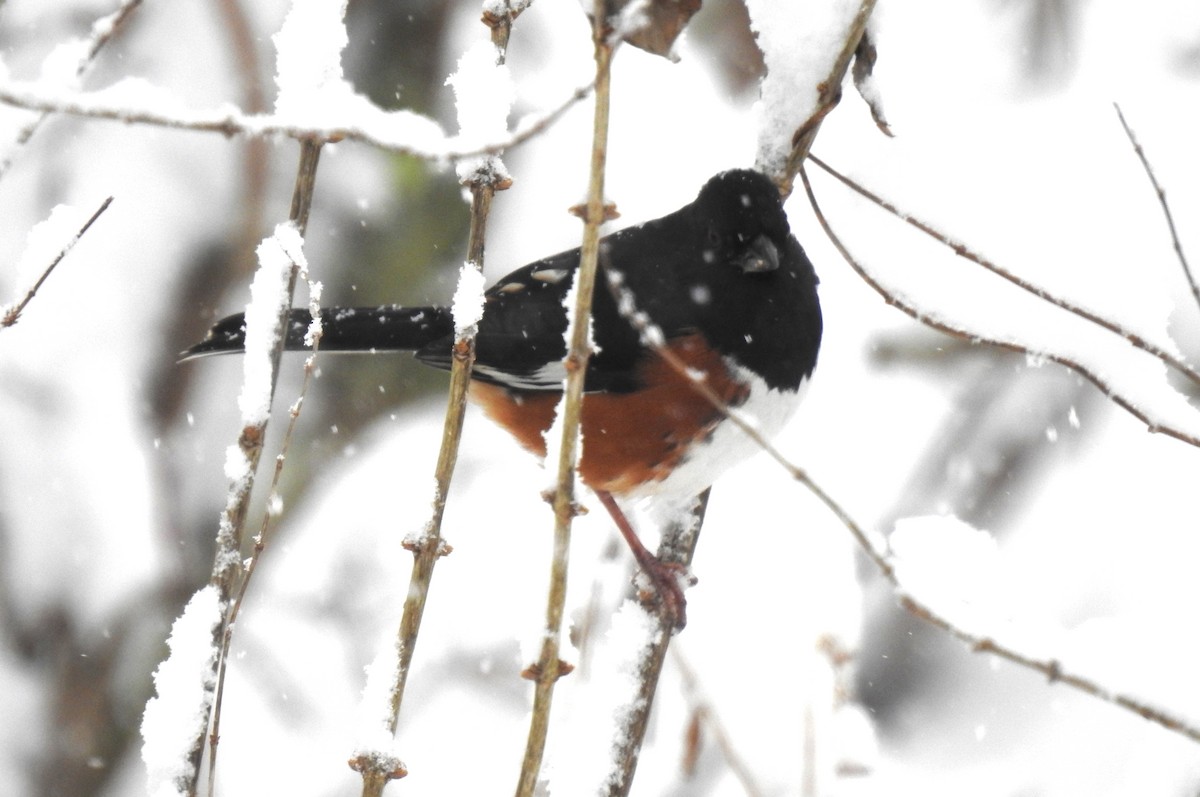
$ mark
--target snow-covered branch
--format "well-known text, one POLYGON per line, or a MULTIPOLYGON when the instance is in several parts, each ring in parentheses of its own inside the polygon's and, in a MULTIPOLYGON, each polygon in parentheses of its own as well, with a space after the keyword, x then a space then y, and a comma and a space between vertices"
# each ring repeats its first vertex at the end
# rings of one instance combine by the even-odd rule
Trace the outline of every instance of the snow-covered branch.
POLYGON ((382 150, 438 162, 455 161, 495 154, 516 147, 546 130, 593 91, 591 84, 580 86, 553 107, 524 116, 506 134, 484 142, 447 135, 434 120, 408 110, 386 111, 350 89, 298 113, 247 114, 231 104, 209 109, 190 109, 173 96, 140 79, 127 78, 108 88, 93 92, 61 91, 38 82, 0 81, 0 102, 23 109, 202 132, 212 132, 226 136, 267 137, 274 136, 331 142, 349 140, 371 145, 382 150))

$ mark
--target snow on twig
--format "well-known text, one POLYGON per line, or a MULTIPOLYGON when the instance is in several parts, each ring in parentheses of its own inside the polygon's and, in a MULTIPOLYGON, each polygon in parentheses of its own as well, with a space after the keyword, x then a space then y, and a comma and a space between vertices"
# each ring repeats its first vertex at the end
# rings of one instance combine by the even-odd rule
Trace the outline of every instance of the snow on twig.
POLYGON ((0 305, 0 329, 12 326, 18 321, 20 316, 56 267, 98 218, 106 211, 113 200, 110 196, 84 221, 80 211, 65 205, 56 206, 46 220, 34 226, 29 232, 26 246, 15 269, 17 276, 28 274, 39 268, 41 272, 23 298, 8 305, 0 305))
POLYGON ((758 139, 756 168, 773 179, 788 195, 796 171, 807 154, 824 118, 840 102, 842 82, 862 38, 875 5, 874 0, 842 0, 813 4, 782 3, 771 0, 748 0, 747 6, 753 30, 767 70, 760 87, 760 98, 755 107, 758 118, 758 139))
MULTIPOLYGON (((141 5, 142 0, 124 0, 119 8, 94 22, 87 39, 60 44, 43 63, 42 80, 64 88, 77 88, 79 80, 86 72, 98 54, 122 26, 134 10, 141 5)), ((39 114, 22 126, 15 139, 13 150, 0 161, 0 179, 5 175, 13 163, 17 149, 28 142, 51 112, 43 109, 39 114)))
POLYGON ((213 638, 223 619, 223 606, 216 587, 208 585, 196 592, 174 624, 167 642, 171 654, 159 666, 153 676, 156 695, 147 702, 141 727, 143 740, 142 757, 147 769, 148 794, 152 797, 169 797, 190 795, 207 726, 213 691, 213 671, 218 652, 213 638))
POLYGON ((338 106, 319 106, 303 111, 303 118, 266 114, 248 114, 231 104, 209 109, 189 109, 173 96, 143 80, 128 77, 106 89, 92 92, 64 91, 35 82, 0 81, 0 101, 11 106, 48 113, 59 113, 186 130, 253 137, 277 136, 324 141, 354 140, 391 152, 438 162, 453 161, 495 153, 515 147, 542 133, 579 102, 587 98, 594 87, 590 84, 577 88, 556 106, 521 117, 504 137, 474 146, 455 136, 448 136, 434 120, 408 110, 386 111, 359 94, 341 96, 338 106))

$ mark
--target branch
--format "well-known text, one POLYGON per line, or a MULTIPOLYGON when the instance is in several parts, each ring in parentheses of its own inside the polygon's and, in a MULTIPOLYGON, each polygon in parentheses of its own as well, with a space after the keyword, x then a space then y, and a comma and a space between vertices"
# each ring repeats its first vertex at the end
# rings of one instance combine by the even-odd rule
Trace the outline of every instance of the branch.
MULTIPOLYGON (((622 710, 616 712, 617 722, 611 755, 615 766, 604 785, 606 797, 626 797, 630 791, 669 644, 675 631, 674 620, 664 611, 650 612, 643 605, 630 602, 627 610, 645 613, 644 627, 648 630, 629 667, 636 683, 636 690, 622 710)), ((663 529, 657 556, 660 561, 681 565, 686 573, 691 563, 698 541, 711 491, 709 487, 690 506, 683 508, 663 529)))
MULTIPOLYGON (((933 608, 906 594, 883 545, 865 532, 839 504, 797 467, 787 462, 786 466, 795 478, 802 483, 835 515, 850 532, 859 546, 897 593, 902 606, 916 616, 942 629, 967 644, 976 652, 987 652, 1044 675, 1052 682, 1062 682, 1080 691, 1133 712, 1146 719, 1196 742, 1200 742, 1200 728, 1167 712, 1153 707, 1131 696, 1111 691, 1084 675, 1068 671, 1055 659, 1036 659, 986 636, 971 633, 958 627, 933 608)), ((915 318, 935 328, 957 336, 979 341, 978 337, 928 319, 901 299, 890 294, 856 262, 830 227, 815 199, 806 171, 802 168, 800 172, 808 197, 820 224, 833 244, 856 272, 889 302, 915 318)), ((1099 381, 1076 365, 1058 360, 1082 373, 1094 382, 1099 381)), ((1022 351, 1018 345, 989 341, 981 341, 1022 351)))
MULTIPOLYGON (((247 351, 244 361, 245 374, 241 398, 243 426, 236 443, 227 450, 226 474, 230 481, 226 504, 219 521, 213 567, 209 584, 216 589, 224 621, 214 630, 214 644, 220 648, 229 632, 232 617, 230 611, 239 575, 243 577, 241 551, 250 499, 265 438, 285 337, 285 330, 299 269, 295 256, 286 252, 275 253, 263 246, 260 250, 260 258, 284 256, 289 260, 289 266, 277 275, 285 283, 274 286, 277 292, 274 310, 274 328, 269 331, 271 346, 264 352, 251 351, 250 339, 253 332, 250 307, 247 312, 247 351), (260 373, 263 363, 255 361, 264 354, 267 360, 267 373, 260 373), (265 394, 250 397, 252 386, 265 394), (265 378, 266 384, 254 384, 265 378)), ((307 226, 321 144, 302 141, 300 161, 289 220, 299 237, 307 226)), ((202 729, 191 754, 192 773, 191 794, 196 789, 202 757, 204 735, 202 729)), ((206 689, 206 711, 214 706, 219 661, 214 657, 210 683, 206 689)), ((270 274, 264 274, 264 289, 269 290, 270 274)))
POLYGON ((1200 374, 1183 360, 1150 341, 1112 321, 1065 298, 1059 296, 1015 274, 974 252, 964 244, 953 240, 946 234, 909 213, 900 210, 892 203, 837 171, 814 155, 810 155, 810 160, 841 183, 903 221, 950 248, 958 255, 982 267, 1040 299, 1075 315, 1123 338, 1133 346, 1158 359, 1194 383, 1200 386, 1200 374))
MULTIPOLYGON (((122 27, 133 11, 141 4, 142 0, 124 0, 117 10, 93 23, 86 47, 76 64, 74 76, 79 79, 87 72, 95 58, 103 48, 122 27)), ((41 113, 22 127, 16 137, 13 153, 0 161, 0 179, 2 179, 14 162, 16 151, 31 139, 52 111, 42 109, 41 113)))
MULTIPOLYGON (((1144 718, 1199 743, 1200 727, 1128 695, 1112 692, 1087 676, 1066 670, 1057 660, 1036 659, 993 639, 961 629, 934 608, 906 594, 897 576, 885 543, 878 536, 867 532, 831 495, 826 492, 801 468, 793 463, 756 429, 755 425, 725 403, 705 383, 705 375, 696 373, 665 347, 656 343, 654 334, 648 334, 643 314, 638 313, 632 297, 623 295, 618 304, 629 309, 627 317, 637 326, 637 319, 642 319, 639 329, 646 344, 651 345, 670 367, 689 380, 690 385, 773 459, 796 481, 805 486, 849 532, 859 547, 896 592, 901 605, 916 616, 941 628, 969 645, 973 651, 990 653, 1047 676, 1051 681, 1062 682, 1080 691, 1133 712, 1144 718)), ((903 300, 890 294, 855 261, 829 226, 815 199, 805 170, 801 168, 800 175, 819 222, 834 245, 857 273, 886 299, 915 318, 936 328, 978 342, 978 337, 928 320, 903 300)), ((995 343, 1003 347, 1021 350, 1017 345, 995 343)), ((627 291, 618 281, 614 289, 627 291)))
POLYGON ((584 227, 579 266, 571 292, 574 300, 568 332, 567 353, 564 362, 567 374, 563 400, 560 404, 561 435, 556 466, 556 485, 552 499, 555 523, 552 559, 544 629, 538 660, 525 671, 525 675, 535 681, 534 704, 521 771, 516 790, 517 797, 532 797, 536 787, 546 744, 554 688, 558 678, 571 668, 559 659, 561 631, 566 597, 571 525, 578 508, 575 499, 575 477, 584 382, 591 348, 589 319, 599 254, 600 227, 607 217, 604 199, 604 176, 607 154, 610 89, 610 68, 615 46, 610 41, 604 0, 596 0, 593 21, 594 56, 596 64, 595 97, 589 190, 583 212, 584 227))
MULTIPOLYGON (((21 314, 34 297, 56 267, 92 225, 108 208, 114 198, 109 195, 98 208, 59 251, 43 271, 23 299, 10 306, 0 306, 0 329, 10 327, 16 324, 21 314)), ((4 168, 0 166, 0 174, 4 168)))
MULTIPOLYGON (((800 172, 806 192, 819 222, 831 242, 854 271, 889 304, 927 326, 972 344, 982 343, 1017 352, 1034 358, 1056 362, 1073 370, 1088 379, 1113 402, 1147 425, 1149 431, 1164 434, 1200 448, 1200 437, 1152 415, 1138 407, 1114 389, 1109 382, 1094 370, 1068 356, 1036 350, 1017 341, 989 337, 934 316, 920 309, 906 298, 882 285, 859 261, 855 259, 832 229, 819 207, 804 168, 800 172)), ((947 243, 958 251, 960 246, 947 243)), ((814 164, 819 161, 812 157, 814 164)))
POLYGON ((278 491, 283 469, 304 401, 316 370, 316 361, 322 332, 319 308, 321 285, 312 281, 306 263, 302 261, 299 265, 299 275, 307 284, 310 298, 309 308, 313 321, 308 333, 311 344, 311 353, 305 358, 303 380, 297 397, 289 409, 289 419, 280 451, 276 458, 268 495, 268 507, 263 516, 259 532, 253 539, 253 546, 229 613, 221 640, 217 665, 215 696, 209 733, 208 796, 212 797, 215 793, 217 751, 219 742, 225 680, 236 622, 245 599, 251 579, 257 570, 266 546, 271 520, 282 512, 282 501, 278 491))
POLYGON ((105 95, 126 93, 121 89, 127 88, 141 97, 151 92, 142 81, 126 82, 100 92, 47 92, 40 83, 0 82, 0 103, 30 110, 186 130, 252 137, 284 136, 292 139, 328 142, 350 140, 371 145, 385 151, 440 162, 497 154, 534 138, 562 118, 568 110, 591 94, 593 84, 578 87, 558 105, 519 120, 506 137, 481 145, 466 145, 457 137, 448 137, 432 119, 409 111, 385 111, 359 95, 346 94, 344 103, 330 103, 329 117, 320 117, 323 108, 315 108, 303 122, 275 114, 248 114, 231 105, 219 109, 191 110, 160 104, 122 102, 105 95), (356 117, 356 124, 345 124, 347 115, 356 117))
POLYGON ((1144 151, 1127 122, 1119 104, 1113 104, 1121 124, 1154 189, 1165 218, 1177 257, 1196 303, 1200 308, 1200 289, 1192 272, 1183 250, 1169 205, 1166 198, 1166 192, 1157 180, 1152 168, 1144 151))
MULTIPOLYGON (((478 163, 460 166, 460 177, 472 196, 467 260, 460 278, 453 311, 457 334, 452 349, 451 372, 441 445, 435 471, 436 484, 431 515, 419 537, 405 541, 404 546, 415 555, 394 650, 395 660, 387 690, 387 708, 383 729, 385 736, 394 740, 409 674, 437 559, 453 550, 442 538, 442 522, 461 441, 471 374, 474 361, 477 316, 483 309, 483 270, 487 219, 495 193, 512 185, 497 156, 488 156, 478 163)), ((388 782, 406 775, 408 770, 393 752, 373 746, 368 738, 368 749, 357 750, 349 765, 362 775, 362 797, 379 797, 388 782)), ((491 28, 496 68, 504 66, 511 25, 519 9, 497 20, 486 14, 482 21, 491 28)), ((484 76, 473 74, 464 78, 468 82, 484 80, 484 76)), ((465 56, 459 70, 467 70, 465 56)))

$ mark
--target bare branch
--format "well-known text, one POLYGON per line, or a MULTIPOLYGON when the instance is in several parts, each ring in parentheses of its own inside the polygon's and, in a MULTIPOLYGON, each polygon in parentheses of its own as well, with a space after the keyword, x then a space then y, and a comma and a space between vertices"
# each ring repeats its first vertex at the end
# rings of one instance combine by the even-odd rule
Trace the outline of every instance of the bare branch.
MULTIPOLYGON (((853 257, 833 231, 819 208, 803 167, 800 173, 812 207, 826 235, 855 272, 889 304, 927 326, 973 344, 983 343, 1061 364, 1075 371, 1089 380, 1117 405, 1144 423, 1151 432, 1161 433, 1200 448, 1200 438, 1182 429, 1151 416, 1120 394, 1099 374, 1081 363, 1066 356, 1050 352, 1036 351, 1016 341, 994 339, 960 327, 922 311, 902 296, 886 288, 853 257)), ((952 245, 957 252, 959 245, 952 245)))
MULTIPOLYGON (((229 613, 240 574, 243 579, 241 551, 251 494, 265 439, 270 410, 259 421, 245 425, 238 436, 236 449, 242 460, 242 472, 231 478, 225 507, 219 521, 213 567, 209 583, 217 589, 222 611, 226 613, 223 623, 215 629, 214 642, 220 648, 229 632, 232 617, 229 613)), ((290 219, 302 236, 306 228, 321 145, 310 141, 302 142, 300 160, 293 198, 290 219)), ((284 331, 299 269, 293 259, 285 288, 286 301, 282 302, 276 320, 270 357, 269 394, 273 396, 285 339, 284 331)), ((203 736, 197 739, 191 758, 192 770, 191 780, 193 793, 197 785, 203 750, 203 736)), ((213 659, 212 687, 208 695, 208 707, 213 707, 219 660, 213 659)))
POLYGON ((551 499, 555 518, 553 551, 545 621, 538 660, 525 673, 535 681, 534 705, 521 771, 516 790, 517 797, 532 797, 537 784, 548 733, 551 705, 556 681, 569 670, 559 658, 561 630, 564 613, 572 520, 578 510, 575 498, 575 477, 584 383, 590 351, 589 319, 600 248, 600 227, 607 217, 604 202, 604 177, 607 155, 611 62, 615 47, 609 40, 604 0, 596 0, 593 21, 594 56, 596 65, 595 96, 589 189, 583 212, 584 227, 579 266, 573 287, 574 299, 565 362, 567 378, 560 410, 562 421, 561 441, 556 466, 556 488, 551 499))
POLYGON ((918 218, 897 208, 894 204, 837 171, 814 155, 810 155, 810 160, 841 183, 903 221, 950 248, 958 255, 980 266, 1042 300, 1069 312, 1125 339, 1133 346, 1160 360, 1194 383, 1200 386, 1200 374, 1183 360, 1143 337, 1104 317, 1063 297, 1057 295, 996 264, 918 218))
MULTIPOLYGON (((225 680, 236 621, 244 603, 250 582, 258 567, 265 549, 272 518, 278 516, 281 509, 278 491, 285 461, 292 442, 302 407, 316 369, 316 361, 322 331, 318 323, 311 328, 311 352, 305 359, 303 380, 296 399, 289 409, 289 419, 280 451, 276 458, 268 495, 268 506, 263 516, 259 532, 253 539, 253 546, 229 613, 220 642, 216 688, 209 734, 208 785, 209 797, 215 794, 215 777, 225 680)), ((300 269, 300 275, 307 283, 310 297, 309 306, 312 317, 319 320, 319 285, 313 283, 306 267, 300 269)))
POLYGON ((1200 290, 1183 250, 1166 196, 1165 190, 1159 183, 1144 151, 1134 134, 1118 104, 1113 104, 1121 124, 1154 189, 1165 218, 1176 254, 1198 308, 1200 308, 1200 290))
MULTIPOLYGON (((635 654, 631 669, 635 674, 636 691, 627 703, 628 709, 619 713, 618 723, 611 753, 615 768, 606 784, 606 797, 626 797, 630 791, 669 644, 675 631, 675 620, 668 611, 651 612, 639 604, 633 610, 648 612, 649 634, 635 654)), ((691 506, 684 509, 663 528, 657 556, 663 562, 689 567, 695 552, 712 488, 704 491, 691 506)))
POLYGON ((46 267, 34 284, 28 291, 23 299, 10 306, 0 306, 0 329, 13 326, 17 323, 21 314, 34 297, 56 267, 92 225, 108 208, 114 198, 109 195, 46 267))

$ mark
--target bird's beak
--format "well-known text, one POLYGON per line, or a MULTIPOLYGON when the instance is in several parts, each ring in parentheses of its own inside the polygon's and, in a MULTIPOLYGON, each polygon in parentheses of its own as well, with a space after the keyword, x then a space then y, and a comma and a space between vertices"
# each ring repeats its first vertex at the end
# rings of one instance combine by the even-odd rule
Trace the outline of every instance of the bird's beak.
POLYGON ((779 251, 773 242, 764 234, 759 234, 749 245, 746 251, 738 260, 738 264, 745 273, 761 273, 776 270, 779 266, 779 251))

